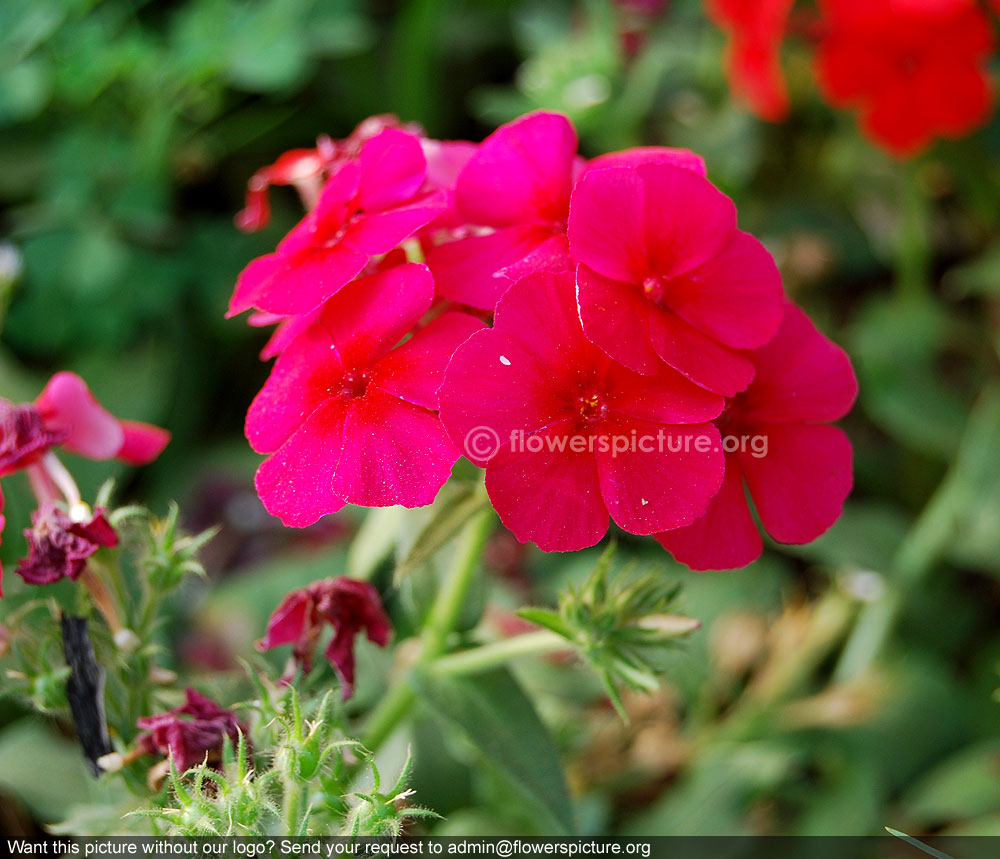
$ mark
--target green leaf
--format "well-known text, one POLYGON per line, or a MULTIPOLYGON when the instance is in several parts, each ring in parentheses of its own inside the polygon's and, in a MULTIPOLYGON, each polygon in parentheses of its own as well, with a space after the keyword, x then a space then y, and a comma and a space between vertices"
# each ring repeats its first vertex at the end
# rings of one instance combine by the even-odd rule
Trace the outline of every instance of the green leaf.
POLYGON ((570 834, 576 830, 572 808, 557 749, 552 738, 520 686, 507 670, 503 669, 469 678, 448 678, 421 671, 415 680, 429 709, 450 728, 459 730, 516 791, 539 824, 540 831, 552 834, 570 834))
POLYGON ((527 607, 518 610, 516 614, 525 620, 552 631, 568 640, 573 642, 573 630, 562 618, 558 612, 540 608, 527 607))
POLYGON ((352 578, 365 580, 370 579, 382 562, 386 560, 395 549, 406 524, 408 512, 404 507, 395 507, 374 508, 368 511, 348 550, 346 574, 352 578))
POLYGON ((925 830, 931 826, 980 816, 1000 809, 1000 779, 996 776, 1000 768, 1000 741, 994 739, 968 746, 931 770, 904 798, 902 804, 908 818, 925 830))
POLYGON ((861 403, 871 419, 895 438, 911 448, 946 457, 953 454, 961 435, 967 408, 961 385, 950 379, 946 380, 938 364, 946 348, 956 344, 959 336, 942 308, 928 300, 898 299, 875 299, 865 307, 852 331, 853 351, 860 379, 861 403))
POLYGON ((996 528, 1000 517, 1000 458, 996 454, 1000 447, 1000 389, 988 388, 972 410, 951 477, 954 482, 952 489, 956 493, 955 508, 957 514, 954 521, 950 552, 951 557, 961 563, 985 567, 1000 575, 1000 531, 996 528))
POLYGON ((431 508, 433 512, 429 520, 418 532, 413 542, 401 556, 395 571, 396 583, 430 560, 454 538, 462 528, 487 502, 484 494, 472 483, 448 484, 431 508))

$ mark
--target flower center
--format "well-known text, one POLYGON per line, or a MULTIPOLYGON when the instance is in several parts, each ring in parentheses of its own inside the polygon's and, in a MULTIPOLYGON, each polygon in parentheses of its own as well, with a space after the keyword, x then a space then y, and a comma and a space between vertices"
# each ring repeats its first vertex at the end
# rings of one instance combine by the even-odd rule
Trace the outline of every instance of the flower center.
POLYGON ((341 385, 341 391, 346 398, 353 399, 363 397, 366 393, 369 382, 369 376, 367 372, 363 371, 351 371, 344 376, 341 385))
POLYGON ((594 423, 606 417, 608 409, 599 394, 594 393, 589 395, 579 397, 576 402, 577 409, 582 419, 587 423, 594 423))
POLYGON ((667 284, 664 278, 656 275, 652 275, 645 278, 642 284, 643 291, 646 297, 655 304, 662 304, 666 298, 667 290, 667 284))

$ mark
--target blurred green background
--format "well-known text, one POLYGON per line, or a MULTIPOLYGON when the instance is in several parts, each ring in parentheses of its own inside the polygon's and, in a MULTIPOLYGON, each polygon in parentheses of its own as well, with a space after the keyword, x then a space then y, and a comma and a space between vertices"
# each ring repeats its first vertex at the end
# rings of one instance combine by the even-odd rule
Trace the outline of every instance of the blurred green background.
MULTIPOLYGON (((203 665, 221 646, 204 629, 224 626, 227 648, 247 647, 288 587, 340 570, 355 512, 302 533, 285 532, 261 510, 251 487, 255 458, 241 436, 243 413, 268 371, 256 356, 267 334, 221 318, 237 274, 250 258, 270 250, 300 215, 290 189, 272 191, 275 221, 260 234, 244 236, 231 225, 251 173, 287 149, 310 146, 320 133, 342 138, 366 115, 393 112, 440 138, 479 140, 499 123, 538 107, 566 111, 578 126, 585 154, 650 143, 690 147, 707 158, 710 178, 738 201, 742 226, 764 239, 782 268, 787 291, 852 355, 861 383, 860 402, 844 424, 856 447, 856 488, 841 523, 811 547, 774 547, 743 572, 692 575, 647 541, 622 538, 623 551, 685 582, 685 610, 706 624, 678 657, 661 696, 630 700, 632 723, 622 726, 581 673, 549 664, 522 670, 558 743, 583 831, 641 834, 870 833, 886 825, 916 831, 1000 833, 1000 706, 994 701, 1000 640, 1000 122, 905 165, 896 163, 858 136, 852 117, 824 106, 813 89, 809 46, 793 41, 784 51, 795 110, 780 126, 758 122, 730 100, 722 59, 724 40, 696 2, 569 2, 293 0, 3 0, 0 20, 0 396, 32 399, 54 369, 76 369, 117 415, 165 424, 176 438, 160 462, 126 479, 125 493, 160 508, 176 497, 192 528, 224 523, 208 559, 218 587, 191 594, 177 637, 181 659, 203 665)), ((531 814, 517 811, 466 747, 451 748, 435 727, 421 722, 415 731, 418 799, 446 816, 438 833, 532 831, 531 814)), ((76 751, 8 703, 0 716, 0 788, 41 821, 55 820, 96 790, 83 777, 39 792, 37 769, 76 767, 76 751)), ((499 535, 491 549, 489 594, 502 604, 541 602, 593 563, 594 555, 543 556, 499 535)), ((25 485, 16 478, 3 482, 8 501, 2 557, 8 571, 3 613, 26 596, 8 570, 21 552, 31 504, 25 485)), ((88 495, 115 467, 73 461, 88 495)))

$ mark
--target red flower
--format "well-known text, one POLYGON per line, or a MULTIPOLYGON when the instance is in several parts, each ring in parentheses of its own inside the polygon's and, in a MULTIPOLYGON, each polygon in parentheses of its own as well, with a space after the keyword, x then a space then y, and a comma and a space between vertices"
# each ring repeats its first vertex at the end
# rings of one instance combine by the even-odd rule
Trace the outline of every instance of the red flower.
POLYGON ((245 208, 234 217, 235 225, 242 231, 253 232, 261 229, 270 222, 269 187, 279 185, 295 185, 308 209, 313 207, 325 181, 341 164, 357 158, 364 143, 388 127, 419 133, 419 126, 402 123, 393 115, 376 115, 361 122, 345 140, 333 140, 326 136, 319 137, 315 149, 297 149, 284 153, 272 164, 259 169, 248 182, 245 208))
POLYGON ((586 339, 578 318, 572 273, 531 275, 513 284, 498 304, 494 329, 474 333, 454 354, 440 392, 442 420, 455 444, 463 446, 468 457, 486 468, 486 490, 502 520, 521 542, 532 540, 545 551, 574 551, 597 543, 607 532, 609 513, 622 528, 636 534, 650 534, 689 523, 700 517, 720 485, 724 463, 718 433, 708 421, 720 414, 724 398, 696 386, 662 363, 649 375, 641 375, 620 365, 586 339), (677 451, 665 442, 668 438, 680 443, 677 451), (642 448, 627 440, 644 438, 642 448), (486 438, 495 444, 481 446, 486 438))
POLYGON ((118 536, 106 519, 103 510, 98 510, 86 521, 75 521, 61 509, 51 504, 44 504, 32 516, 33 528, 25 531, 29 549, 28 557, 20 562, 16 571, 27 583, 40 585, 53 583, 65 577, 75 580, 86 566, 86 560, 102 547, 115 547, 118 543, 118 536))
POLYGON ((311 670, 314 651, 324 624, 329 624, 335 633, 323 654, 341 677, 344 699, 349 698, 353 691, 355 672, 354 644, 356 635, 363 631, 369 640, 381 647, 387 646, 393 628, 384 611, 377 590, 369 583, 341 577, 317 582, 289 594, 271 616, 265 637, 256 645, 262 652, 286 644, 293 644, 293 660, 305 673, 311 670))
POLYGON ((218 763, 221 758, 222 746, 227 738, 235 744, 241 732, 247 732, 234 713, 221 707, 195 690, 187 688, 185 704, 163 713, 142 717, 137 720, 137 726, 146 732, 137 738, 138 747, 144 754, 159 754, 172 757, 178 771, 183 772, 207 760, 211 764, 218 763))
POLYGON ((569 201, 576 175, 584 164, 577 154, 577 135, 566 116, 536 111, 502 126, 485 139, 459 175, 455 190, 457 214, 470 226, 494 228, 492 232, 442 244, 428 253, 428 264, 434 274, 439 296, 491 311, 510 283, 526 273, 565 270, 570 266, 566 235, 569 201))
POLYGON ((821 0, 825 31, 817 56, 817 73, 821 87, 834 105, 858 107, 864 132, 896 156, 916 155, 938 136, 958 138, 984 123, 992 109, 992 91, 985 67, 993 47, 993 32, 988 18, 972 0, 821 0))
POLYGON ((729 397, 745 388, 753 376, 753 367, 742 350, 760 347, 774 335, 781 318, 783 296, 780 275, 770 255, 758 240, 737 228, 736 206, 700 173, 658 159, 635 166, 612 166, 588 169, 573 192, 569 224, 570 250, 576 263, 579 312, 586 337, 620 363, 639 373, 654 374, 664 363, 702 387, 729 397))
POLYGON ((747 103, 753 113, 765 120, 776 121, 783 119, 788 113, 788 98, 784 79, 781 69, 779 52, 784 37, 788 15, 795 0, 708 0, 707 11, 710 18, 730 36, 727 58, 728 73, 733 92, 747 103))
POLYGON ((814 540, 836 521, 852 485, 852 453, 849 439, 840 429, 827 425, 849 412, 857 393, 857 383, 847 355, 817 331, 803 311, 788 303, 781 327, 771 343, 751 354, 758 373, 747 391, 731 400, 718 423, 725 438, 748 442, 726 456, 725 481, 703 517, 692 525, 659 535, 655 538, 680 561, 695 569, 728 569, 744 566, 759 557, 763 543, 743 493, 746 485, 764 529, 778 542, 800 544, 814 540), (755 446, 753 438, 764 439, 764 443, 755 446))
POLYGON ((267 509, 289 526, 304 527, 350 503, 368 506, 423 506, 433 500, 458 457, 437 417, 437 391, 450 356, 482 323, 467 314, 447 313, 438 317, 394 349, 432 305, 434 285, 425 265, 408 264, 351 283, 330 300, 315 323, 284 349, 263 389, 253 401, 246 419, 246 435, 256 452, 271 454, 257 470, 256 487, 267 509))
POLYGON ((445 190, 422 194, 428 165, 417 137, 390 127, 365 142, 357 159, 342 163, 325 185, 314 208, 281 242, 275 252, 252 261, 240 274, 227 316, 233 316, 253 307, 270 313, 288 316, 308 313, 322 304, 363 271, 371 258, 387 253, 446 210, 450 199, 445 190))

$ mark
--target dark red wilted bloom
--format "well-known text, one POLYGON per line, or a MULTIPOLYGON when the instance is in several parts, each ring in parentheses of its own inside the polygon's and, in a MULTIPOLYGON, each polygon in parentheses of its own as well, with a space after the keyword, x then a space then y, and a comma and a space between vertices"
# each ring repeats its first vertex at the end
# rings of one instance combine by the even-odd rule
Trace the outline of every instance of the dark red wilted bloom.
POLYGON ((352 282, 329 301, 317 321, 282 351, 268 380, 251 405, 246 419, 246 435, 256 452, 270 454, 257 471, 256 486, 266 508, 288 525, 304 527, 350 503, 368 506, 422 506, 431 502, 447 479, 458 456, 437 416, 437 392, 446 365, 457 347, 484 323, 463 313, 444 313, 394 348, 429 309, 433 300, 433 282, 427 267, 411 263, 352 282))
POLYGON ((241 731, 245 734, 246 730, 233 711, 225 709, 192 688, 186 688, 186 703, 163 713, 142 717, 137 720, 137 727, 144 731, 137 739, 138 748, 145 754, 157 754, 172 757, 177 771, 183 772, 205 761, 215 765, 221 760, 222 746, 227 738, 235 744, 241 731))
POLYGON ((65 578, 76 580, 87 564, 87 559, 103 546, 111 548, 118 545, 118 536, 104 515, 105 510, 97 510, 86 522, 75 522, 60 508, 52 504, 44 504, 31 515, 32 527, 23 532, 28 541, 28 556, 17 565, 17 574, 30 585, 48 585, 65 578))
POLYGON ((639 163, 635 166, 605 166, 586 170, 573 193, 569 223, 570 249, 576 268, 579 312, 586 337, 623 365, 639 373, 654 374, 664 363, 706 389, 728 396, 745 389, 753 376, 753 366, 743 351, 764 345, 774 334, 781 319, 783 295, 780 275, 769 253, 756 238, 738 229, 734 203, 697 171, 661 161, 639 163))
POLYGON ((780 48, 785 35, 787 19, 794 0, 707 0, 706 10, 710 18, 729 35, 730 40, 727 53, 727 65, 731 88, 736 96, 745 101, 754 114, 765 120, 776 121, 784 118, 788 112, 788 97, 780 63, 780 48))
POLYGON ((105 517, 103 510, 98 510, 86 521, 76 522, 60 508, 52 504, 43 504, 32 516, 33 527, 24 532, 27 539, 29 552, 28 556, 20 561, 16 571, 27 583, 41 585, 53 583, 65 577, 75 580, 83 570, 88 559, 102 547, 115 547, 118 543, 118 536, 105 517))
POLYGON ((363 271, 371 258, 387 253, 449 208, 450 196, 443 189, 422 195, 428 166, 418 137, 390 127, 365 142, 357 158, 341 164, 323 187, 315 207, 280 243, 275 252, 252 261, 240 274, 227 316, 233 316, 252 308, 284 316, 308 313, 321 305, 363 271))
POLYGON ((995 42, 989 18, 973 0, 821 0, 824 34, 816 56, 818 80, 827 97, 836 105, 859 108, 863 131, 897 157, 913 156, 928 146, 935 137, 960 138, 985 122, 991 111, 993 99, 987 64, 995 42))
POLYGON ((800 308, 788 303, 780 329, 771 342, 751 355, 758 372, 748 390, 731 400, 717 423, 725 436, 766 438, 766 453, 752 447, 727 454, 725 480, 705 515, 694 524, 655 536, 678 560, 695 569, 728 569, 744 566, 759 557, 763 544, 744 494, 745 483, 764 529, 778 542, 800 544, 814 540, 836 521, 852 485, 852 449, 846 434, 829 424, 849 412, 857 393, 857 383, 847 354, 820 334, 800 308))
POLYGON ((585 338, 577 312, 572 273, 528 275, 510 287, 497 306, 494 328, 476 333, 459 348, 447 369, 440 393, 441 418, 453 441, 476 463, 486 468, 486 487, 496 512, 520 541, 532 541, 545 551, 573 551, 596 544, 607 532, 609 515, 629 533, 650 534, 692 522, 702 515, 722 481, 724 464, 718 432, 710 422, 723 409, 723 398, 696 386, 662 363, 652 375, 641 375, 620 365, 585 338), (646 438, 642 447, 613 451, 614 440, 646 438))
POLYGON ((357 633, 364 632, 370 641, 383 648, 388 644, 392 631, 391 624, 383 609, 378 592, 370 583, 342 577, 315 582, 288 595, 271 616, 265 637, 256 645, 262 652, 286 644, 293 644, 293 661, 305 672, 311 671, 314 652, 323 626, 329 624, 335 632, 323 654, 337 672, 342 682, 344 700, 353 694, 355 671, 354 644, 357 633))

